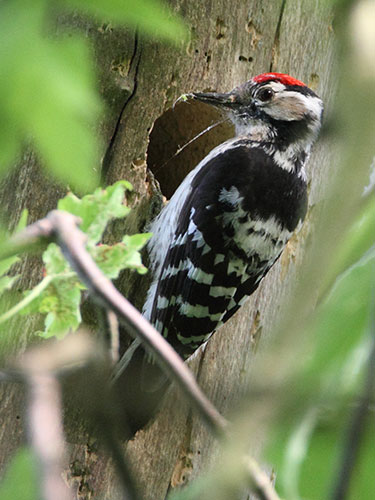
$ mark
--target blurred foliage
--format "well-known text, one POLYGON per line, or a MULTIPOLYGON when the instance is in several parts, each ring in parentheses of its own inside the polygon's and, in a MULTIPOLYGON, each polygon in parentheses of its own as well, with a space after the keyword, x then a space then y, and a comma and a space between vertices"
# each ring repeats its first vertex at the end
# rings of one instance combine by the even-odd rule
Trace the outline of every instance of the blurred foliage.
MULTIPOLYGON (((281 479, 280 483, 282 495, 291 500, 303 498, 327 498, 341 452, 341 446, 354 410, 361 396, 363 384, 373 346, 375 333, 370 321, 372 312, 375 307, 375 247, 372 247, 360 260, 339 276, 329 295, 316 311, 311 326, 311 331, 305 333, 314 339, 314 349, 310 354, 296 378, 290 388, 288 406, 284 408, 270 441, 268 458, 275 467, 281 479)), ((361 478, 362 496, 352 498, 371 499, 375 491, 372 485, 373 478, 372 474, 366 477, 365 472, 370 470, 369 464, 365 465, 366 453, 364 449, 362 453, 361 478)), ((373 427, 372 443, 375 437, 373 427)))
POLYGON ((19 450, 12 460, 6 471, 5 476, 0 485, 0 498, 3 500, 39 500, 40 498, 38 485, 37 484, 36 476, 35 458, 29 449, 24 448, 19 450))
POLYGON ((375 226, 375 198, 373 190, 369 192, 368 198, 365 202, 364 206, 361 210, 357 219, 348 232, 343 242, 337 250, 337 254, 331 268, 327 272, 325 277, 326 286, 331 283, 337 276, 351 265, 358 261, 370 247, 374 244, 375 226))
POLYGON ((187 40, 187 30, 181 19, 171 14, 166 4, 158 0, 61 0, 68 6, 84 13, 89 13, 100 19, 104 19, 109 21, 114 25, 119 25, 123 24, 136 27, 144 33, 162 39, 172 42, 187 40))
POLYGON ((83 35, 69 33, 69 37, 57 37, 51 35, 54 13, 70 9, 78 10, 85 14, 94 14, 98 19, 115 23, 136 26, 142 32, 175 42, 185 38, 186 30, 181 22, 156 0, 61 0, 51 3, 45 0, 14 0, 0 3, 0 174, 4 174, 11 164, 15 163, 25 144, 31 140, 42 160, 42 164, 58 180, 85 191, 90 191, 97 185, 100 166, 100 140, 95 130, 103 107, 96 85, 93 58, 87 41, 83 35))
MULTIPOLYGON (((6 259, 0 260, 0 296, 6 291, 11 289, 16 280, 20 277, 14 273, 11 277, 6 274, 11 270, 12 266, 20 260, 18 256, 13 256, 6 259)), ((28 211, 25 209, 22 213, 19 221, 13 233, 14 234, 21 230, 26 226, 28 214, 28 211)), ((9 239, 11 235, 6 231, 2 229, 0 237, 1 237, 2 241, 9 239)))
MULTIPOLYGON (((373 153, 368 146, 372 123, 370 106, 373 101, 374 78, 366 73, 369 63, 359 57, 367 53, 363 49, 354 59, 349 57, 340 80, 342 93, 339 122, 344 129, 343 161, 348 163, 337 179, 336 199, 331 203, 337 213, 339 194, 351 208, 357 203, 356 210, 344 217, 353 222, 342 239, 326 247, 323 238, 319 241, 323 253, 335 252, 329 266, 312 270, 322 275, 322 296, 320 304, 301 328, 292 332, 310 339, 309 349, 280 388, 281 398, 274 397, 274 412, 265 459, 275 467, 278 490, 287 500, 329 498, 337 475, 349 426, 362 395, 375 335, 373 322, 375 270, 375 202, 373 190, 365 200, 352 202, 350 195, 362 181, 361 168, 373 153)), ((60 180, 84 189, 94 188, 99 167, 99 149, 95 128, 102 106, 96 90, 92 59, 86 41, 77 35, 66 38, 48 37, 51 20, 50 4, 45 0, 13 0, 0 4, 0 166, 2 173, 17 158, 25 142, 32 140, 46 167, 60 180)), ((122 182, 81 199, 71 194, 61 200, 58 207, 82 218, 82 228, 88 236, 88 249, 104 273, 111 279, 116 278, 121 269, 128 267, 144 272, 139 253, 149 235, 125 236, 122 241, 111 246, 98 244, 108 221, 129 213, 122 202, 127 183, 122 182)), ((3 322, 17 312, 46 314, 44 337, 61 336, 69 329, 76 329, 81 321, 79 307, 83 286, 69 267, 57 246, 52 243, 43 254, 46 276, 12 311, 2 315, 3 322)), ((53 6, 78 11, 115 24, 123 23, 138 27, 142 32, 173 40, 185 37, 185 28, 152 0, 58 0, 53 6)), ((170 495, 171 500, 213 500, 233 498, 246 487, 245 475, 241 468, 242 454, 232 446, 219 467, 183 490, 170 495)), ((38 498, 30 453, 22 449, 14 459, 0 487, 0 497, 4 499, 31 500, 38 498)), ((375 496, 373 476, 375 430, 373 417, 365 429, 351 487, 351 499, 372 500, 375 496)), ((3 276, 0 280, 0 290, 6 294, 18 276, 3 276)), ((0 262, 0 276, 8 272, 16 261, 17 257, 0 262)), ((333 219, 340 233, 344 233, 345 221, 333 219)), ((251 401, 252 408, 246 418, 249 422, 256 411, 256 402, 251 401)), ((340 3, 345 6, 343 17, 350 14, 350 0, 340 3)), ((273 377, 283 360, 275 356, 273 377)), ((255 431, 248 423, 241 436, 255 431)), ((291 352, 290 336, 283 332, 291 352)), ((310 282, 304 285, 311 296, 310 282)), ((295 356, 302 357, 297 347, 295 356)))
MULTIPOLYGON (((115 279, 123 269, 135 269, 142 274, 146 272, 146 268, 142 264, 139 251, 149 239, 150 234, 136 234, 131 236, 125 235, 121 242, 110 245, 98 244, 108 223, 115 218, 124 218, 131 210, 123 204, 125 189, 131 189, 131 185, 125 181, 120 181, 105 189, 97 188, 93 194, 85 196, 81 199, 71 193, 58 202, 58 209, 72 213, 81 219, 80 229, 87 235, 87 249, 99 267, 108 278, 115 279)), ((43 253, 44 271, 44 279, 31 290, 25 292, 25 298, 11 309, 0 316, 0 324, 8 320, 18 313, 24 314, 41 313, 45 315, 45 330, 37 333, 46 339, 55 336, 60 338, 66 335, 69 331, 77 329, 81 322, 80 306, 81 302, 81 294, 85 287, 70 267, 57 244, 51 243, 43 253)), ((0 270, 7 271, 18 258, 14 257, 0 262, 0 270)), ((18 276, 13 276, 7 284, 8 289, 18 276)), ((8 277, 1 277, 0 285, 4 279, 8 277)))

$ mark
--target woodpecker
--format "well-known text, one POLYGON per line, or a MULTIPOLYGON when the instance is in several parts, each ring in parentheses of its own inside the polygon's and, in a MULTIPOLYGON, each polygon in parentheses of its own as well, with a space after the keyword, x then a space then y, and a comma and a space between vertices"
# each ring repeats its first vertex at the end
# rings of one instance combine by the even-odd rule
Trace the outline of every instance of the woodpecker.
POLYGON ((187 97, 227 111, 235 126, 235 137, 214 148, 184 180, 167 205, 153 223, 150 230, 153 234, 149 244, 150 256, 154 279, 144 307, 144 314, 184 359, 189 358, 223 324, 234 314, 255 290, 278 258, 299 223, 303 221, 307 208, 307 190, 305 166, 321 125, 323 106, 321 99, 303 83, 288 75, 277 73, 264 73, 227 93, 189 93, 187 97))
POLYGON ((227 113, 235 128, 235 136, 215 148, 190 172, 149 228, 153 234, 148 246, 153 277, 143 311, 145 316, 185 360, 207 342, 211 335, 232 316, 255 290, 279 257, 296 228, 304 219, 307 208, 307 186, 305 168, 311 149, 320 129, 323 111, 323 101, 302 82, 288 75, 279 73, 263 73, 227 93, 211 93, 193 92, 184 96, 184 100, 191 99, 213 106, 227 113))

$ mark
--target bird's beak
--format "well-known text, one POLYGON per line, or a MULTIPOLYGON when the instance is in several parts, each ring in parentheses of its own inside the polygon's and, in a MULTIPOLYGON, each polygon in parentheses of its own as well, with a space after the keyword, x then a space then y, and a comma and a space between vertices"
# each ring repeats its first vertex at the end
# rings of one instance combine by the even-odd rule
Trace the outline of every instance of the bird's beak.
POLYGON ((238 103, 236 95, 231 92, 229 93, 205 93, 196 92, 192 93, 186 94, 186 98, 190 98, 208 104, 212 105, 219 108, 232 109, 238 107, 238 103))

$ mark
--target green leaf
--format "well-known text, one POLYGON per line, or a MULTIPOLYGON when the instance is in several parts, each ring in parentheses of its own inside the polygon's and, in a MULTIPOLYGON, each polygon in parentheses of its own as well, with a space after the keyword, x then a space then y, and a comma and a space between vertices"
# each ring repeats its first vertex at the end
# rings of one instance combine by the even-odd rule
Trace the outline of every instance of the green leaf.
POLYGON ((15 256, 11 256, 13 257, 10 257, 1 261, 0 262, 0 275, 2 275, 6 273, 18 260, 19 262, 19 257, 15 256))
POLYGON ((54 336, 61 339, 70 330, 76 330, 81 322, 80 307, 81 291, 84 287, 80 282, 74 272, 67 272, 60 275, 50 275, 32 290, 25 292, 25 299, 33 294, 33 300, 19 310, 20 314, 42 313, 47 315, 45 319, 45 330, 39 333, 41 337, 48 338, 54 336), (35 292, 41 286, 39 293, 35 292), (41 287, 45 281, 46 285, 41 287))
POLYGON ((55 244, 51 243, 44 252, 42 257, 45 265, 46 274, 52 275, 59 274, 66 272, 66 273, 71 271, 70 267, 68 263, 64 257, 59 247, 55 244))
POLYGON ((363 339, 368 324, 372 298, 373 288, 375 281, 375 248, 374 248, 338 278, 324 304, 318 309, 315 322, 313 326, 314 331, 313 336, 316 340, 316 348, 310 362, 306 367, 306 372, 313 375, 326 374, 328 366, 339 366, 346 360, 348 355, 363 339))
POLYGON ((42 335, 45 338, 53 337, 62 338, 70 331, 75 331, 81 323, 80 305, 81 295, 81 288, 79 284, 73 280, 60 279, 53 282, 43 295, 42 299, 39 305, 39 311, 43 313, 48 313, 45 320, 45 330, 42 335))
POLYGON ((345 412, 340 406, 340 412, 337 407, 326 409, 320 414, 306 443, 308 447, 304 462, 301 465, 299 482, 300 486, 300 498, 328 498, 332 480, 335 470, 334 465, 339 449, 339 444, 341 437, 345 432, 348 418, 348 408, 345 412))
POLYGON ((90 245, 94 244, 99 242, 101 238, 106 226, 111 219, 116 218, 124 217, 129 213, 130 209, 123 204, 124 195, 125 189, 129 189, 130 185, 127 181, 120 181, 105 189, 98 188, 93 194, 85 196, 81 199, 71 193, 58 202, 58 208, 69 212, 81 218, 82 222, 80 225, 81 230, 85 232, 88 236, 90 245))
POLYGON ((187 29, 182 20, 171 12, 167 6, 158 0, 65 0, 68 5, 85 12, 90 13, 100 19, 109 21, 116 25, 123 24, 129 25, 138 28, 141 32, 171 41, 176 42, 187 39, 187 29))
MULTIPOLYGON (((50 37, 46 28, 46 18, 50 19, 51 14, 49 2, 35 1, 32 6, 22 0, 0 3, 0 32, 2 36, 0 47, 0 169, 4 171, 15 160, 26 140, 32 140, 46 168, 59 180, 84 190, 90 190, 97 185, 101 146, 95 131, 99 115, 103 108, 96 87, 93 59, 88 42, 82 35, 78 36, 71 33, 64 38, 50 37)), ((67 5, 86 14, 92 14, 99 19, 117 24, 128 24, 144 32, 178 42, 187 38, 187 30, 181 19, 173 15, 168 8, 157 0, 64 0, 67 5)))
POLYGON ((41 93, 34 97, 32 121, 28 125, 33 136, 37 147, 54 175, 61 180, 85 190, 91 190, 98 182, 99 152, 97 136, 95 137, 93 127, 101 109, 98 98, 94 90, 94 77, 91 65, 92 58, 85 43, 77 38, 70 38, 58 43, 42 42, 38 51, 39 61, 34 74, 29 77, 36 79, 36 74, 45 76, 41 82, 32 81, 33 87, 41 93))
POLYGON ((151 237, 153 233, 139 233, 141 234, 129 235, 125 235, 122 240, 126 247, 130 250, 141 250, 147 242, 151 237))
POLYGON ((0 484, 0 498, 3 500, 39 500, 40 498, 39 490, 37 480, 37 476, 35 468, 35 458, 29 449, 24 448, 18 451, 7 468, 4 478, 0 484))
MULTIPOLYGON (((95 261, 102 271, 108 278, 113 279, 117 278, 121 270, 126 268, 131 269, 136 269, 141 274, 147 273, 147 268, 142 264, 141 257, 138 251, 149 238, 149 236, 145 238, 139 238, 136 247, 127 246, 126 243, 119 243, 112 246, 104 245, 97 246, 90 251, 95 261)), ((137 236, 144 236, 142 235, 134 235, 137 236)))
MULTIPOLYGON (((58 202, 58 208, 69 212, 81 218, 81 228, 88 236, 87 248, 97 264, 108 278, 112 279, 117 278, 121 270, 125 268, 135 269, 140 273, 148 272, 141 262, 140 250, 150 238, 150 233, 129 236, 125 236, 122 242, 112 245, 97 245, 109 221, 114 218, 127 216, 130 209, 123 204, 125 189, 132 190, 132 185, 126 181, 120 181, 105 189, 97 188, 93 194, 85 196, 81 199, 71 193, 58 202)), ((26 314, 38 313, 45 314, 45 330, 38 334, 46 338, 54 336, 61 338, 70 330, 76 330, 81 322, 80 308, 81 291, 85 288, 71 268, 57 244, 51 243, 43 254, 43 260, 45 267, 45 277, 36 287, 25 293, 25 297, 0 317, 0 322, 7 321, 17 313, 26 314)))
POLYGON ((301 467, 307 455, 312 434, 316 425, 317 417, 318 417, 316 408, 311 408, 303 418, 301 422, 293 428, 288 442, 286 443, 284 464, 283 465, 284 470, 281 475, 283 483, 285 495, 289 500, 297 500, 300 498, 299 489, 299 479, 301 467))
POLYGON ((0 164, 5 165, 13 160, 25 140, 31 137, 47 168, 59 179, 84 189, 91 189, 97 184, 98 174, 94 169, 99 166, 99 155, 98 140, 94 129, 102 107, 96 91, 92 59, 87 42, 81 38, 72 36, 59 40, 46 38, 44 21, 47 7, 45 2, 34 2, 32 10, 26 2, 19 0, 0 5, 0 31, 3 35, 0 51, 0 143, 6 147, 0 149, 0 164))
POLYGON ((366 423, 366 431, 363 437, 359 453, 359 460, 351 481, 350 500, 354 500, 358 499, 363 500, 373 500, 375 495, 374 476, 374 454, 375 432, 375 426, 373 420, 373 415, 369 414, 366 423))
POLYGON ((278 417, 267 458, 276 467, 279 478, 278 486, 283 486, 282 493, 286 498, 294 499, 305 498, 325 498, 331 484, 333 467, 338 458, 342 435, 345 434, 352 411, 352 400, 360 394, 372 340, 368 326, 371 312, 373 308, 375 273, 375 250, 373 247, 366 255, 339 277, 324 303, 317 309, 311 332, 307 332, 307 336, 314 339, 314 346, 310 349, 308 358, 291 386, 286 406, 278 417))
POLYGON ((111 246, 105 245, 101 245, 93 249, 91 253, 96 263, 104 274, 110 279, 114 279, 118 277, 120 270, 124 267, 125 255, 125 251, 124 246, 120 244, 118 244, 111 246))
POLYGON ((0 294, 1 294, 5 291, 10 289, 15 281, 19 278, 20 275, 16 275, 11 277, 7 276, 4 276, 0 277, 0 294))
POLYGON ((366 205, 356 220, 351 226, 347 232, 342 243, 339 248, 334 262, 331 269, 326 274, 326 286, 341 273, 360 259, 362 255, 374 245, 375 225, 375 197, 371 196, 366 205))
POLYGON ((21 231, 25 228, 27 224, 28 214, 28 210, 26 209, 24 209, 21 214, 20 218, 16 227, 14 231, 14 233, 20 232, 21 231))

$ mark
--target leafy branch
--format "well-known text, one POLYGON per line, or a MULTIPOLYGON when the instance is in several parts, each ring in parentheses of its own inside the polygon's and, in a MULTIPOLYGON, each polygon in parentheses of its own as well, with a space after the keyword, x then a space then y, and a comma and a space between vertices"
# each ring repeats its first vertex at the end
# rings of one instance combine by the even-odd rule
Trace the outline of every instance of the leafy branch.
MULTIPOLYGON (((103 190, 99 188, 92 194, 85 196, 81 199, 71 193, 58 202, 58 208, 69 212, 80 218, 81 226, 87 237, 87 250, 107 278, 115 279, 124 268, 134 269, 143 274, 148 270, 143 266, 139 251, 149 239, 150 234, 125 235, 121 241, 112 245, 99 244, 109 221, 115 218, 124 218, 129 212, 129 208, 123 204, 125 189, 131 190, 131 185, 125 181, 121 181, 103 190)), ((0 316, 0 324, 8 320, 18 313, 26 314, 39 313, 46 315, 44 331, 38 332, 44 338, 55 336, 59 338, 65 335, 68 331, 77 329, 81 323, 80 307, 82 292, 85 288, 71 269, 60 249, 55 243, 50 243, 43 254, 44 270, 45 275, 43 280, 35 287, 25 293, 25 297, 17 304, 0 316)), ((11 257, 0 263, 0 270, 7 271, 19 258, 11 257)), ((8 290, 17 277, 9 277, 5 276, 0 279, 4 281, 8 290)))

